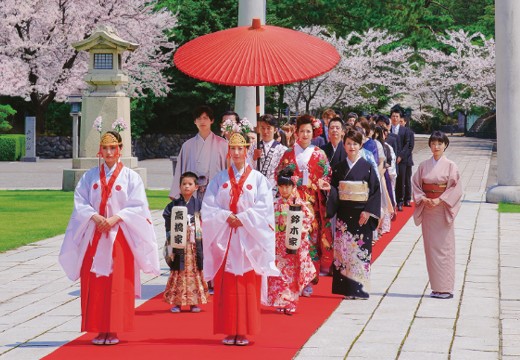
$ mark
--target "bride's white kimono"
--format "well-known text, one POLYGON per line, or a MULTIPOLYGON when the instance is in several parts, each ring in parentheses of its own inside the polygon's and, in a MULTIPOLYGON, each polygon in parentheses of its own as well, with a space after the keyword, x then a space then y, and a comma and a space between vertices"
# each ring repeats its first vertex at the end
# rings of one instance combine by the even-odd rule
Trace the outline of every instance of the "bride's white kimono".
MULTIPOLYGON (((112 188, 111 195, 108 199, 106 209, 106 218, 116 214, 122 219, 108 232, 102 234, 93 261, 91 271, 99 276, 109 276, 112 272, 113 259, 112 252, 117 233, 121 229, 135 259, 135 296, 141 296, 139 271, 159 275, 160 271, 157 242, 153 227, 151 214, 149 210, 143 182, 138 174, 127 167, 123 167, 112 188)), ((74 198, 74 209, 67 228, 59 256, 59 261, 67 276, 74 281, 79 278, 84 256, 88 245, 93 239, 95 231, 95 224, 91 217, 98 212, 101 200, 101 188, 99 167, 95 167, 85 173, 76 187, 74 198)), ((107 182, 115 169, 115 164, 111 170, 104 164, 107 182)))

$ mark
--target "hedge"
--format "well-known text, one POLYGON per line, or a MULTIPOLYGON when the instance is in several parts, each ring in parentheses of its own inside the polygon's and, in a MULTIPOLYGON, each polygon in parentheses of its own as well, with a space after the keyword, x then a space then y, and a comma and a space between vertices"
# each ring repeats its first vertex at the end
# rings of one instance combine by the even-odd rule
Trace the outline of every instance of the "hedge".
POLYGON ((25 154, 25 135, 14 134, 12 135, 0 135, 0 161, 17 161, 21 159, 25 154))

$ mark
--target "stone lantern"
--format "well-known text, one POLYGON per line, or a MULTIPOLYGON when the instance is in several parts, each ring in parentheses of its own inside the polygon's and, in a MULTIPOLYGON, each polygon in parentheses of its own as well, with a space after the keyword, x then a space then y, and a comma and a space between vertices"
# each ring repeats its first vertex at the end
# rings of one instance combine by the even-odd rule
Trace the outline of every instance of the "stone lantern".
POLYGON ((72 44, 77 51, 85 51, 89 52, 88 72, 84 78, 89 87, 83 94, 81 107, 82 117, 80 128, 79 151, 79 157, 73 158, 72 163, 72 169, 64 169, 62 186, 63 190, 73 190, 83 174, 89 169, 98 165, 97 155, 99 148, 100 133, 93 128, 94 120, 100 116, 103 121, 102 132, 112 130, 112 123, 117 119, 122 118, 129 127, 120 133, 123 139, 122 160, 126 166, 138 172, 141 176, 146 187, 146 169, 138 168, 137 158, 131 156, 130 99, 124 90, 124 86, 128 83, 128 77, 122 68, 122 54, 126 51, 135 51, 139 45, 123 40, 110 26, 101 26, 95 30, 89 38, 72 44))

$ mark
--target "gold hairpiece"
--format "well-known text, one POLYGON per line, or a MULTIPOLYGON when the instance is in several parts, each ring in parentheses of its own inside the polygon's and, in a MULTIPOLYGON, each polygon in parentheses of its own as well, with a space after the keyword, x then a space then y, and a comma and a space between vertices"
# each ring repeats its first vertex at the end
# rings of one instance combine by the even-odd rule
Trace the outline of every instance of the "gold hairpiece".
POLYGON ((122 142, 119 142, 116 137, 112 134, 107 132, 102 136, 100 140, 100 144, 101 146, 118 145, 122 145, 122 142))
POLYGON ((227 144, 231 147, 232 146, 249 146, 249 144, 246 139, 242 134, 236 132, 234 133, 233 133, 229 139, 229 143, 227 144))

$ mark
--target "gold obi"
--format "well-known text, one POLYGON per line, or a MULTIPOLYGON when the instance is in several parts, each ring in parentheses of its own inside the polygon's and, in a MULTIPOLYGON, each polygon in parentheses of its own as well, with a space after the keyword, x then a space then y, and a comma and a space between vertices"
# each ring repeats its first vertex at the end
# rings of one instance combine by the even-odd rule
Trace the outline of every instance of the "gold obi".
POLYGON ((368 183, 364 181, 340 181, 338 191, 340 200, 347 201, 364 202, 368 201, 369 193, 368 183))
POLYGON ((446 189, 447 185, 446 183, 442 184, 432 184, 422 183, 422 189, 425 194, 427 198, 434 199, 440 197, 444 192, 446 189))

